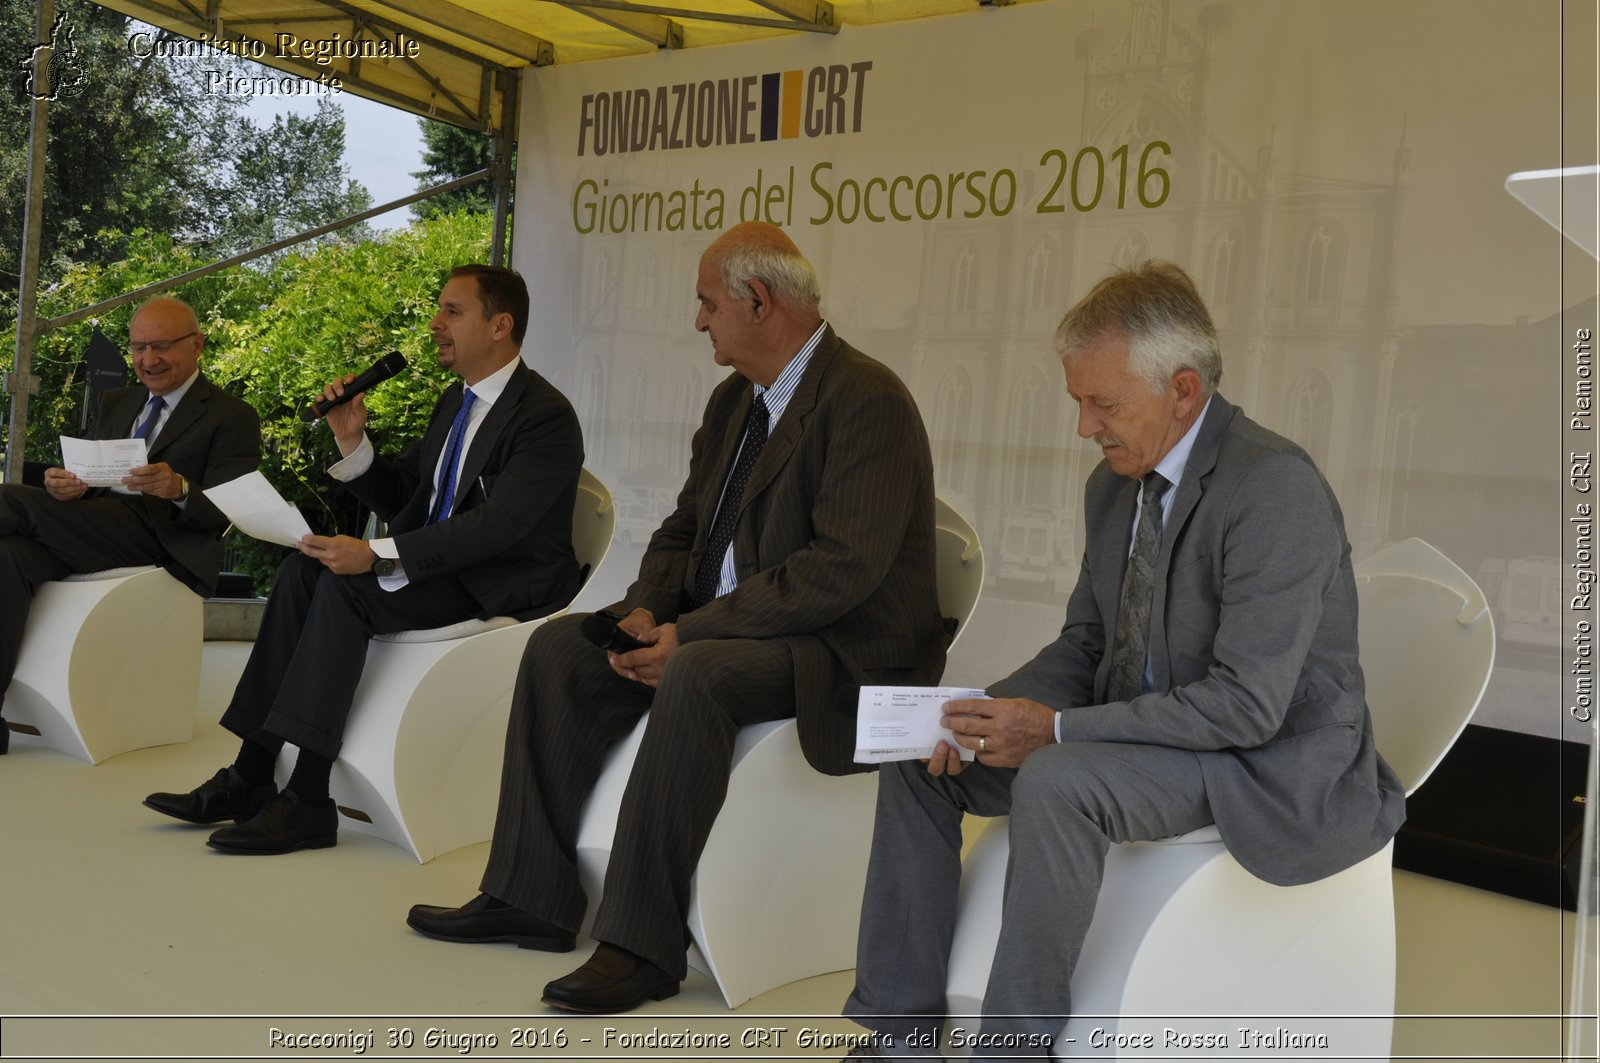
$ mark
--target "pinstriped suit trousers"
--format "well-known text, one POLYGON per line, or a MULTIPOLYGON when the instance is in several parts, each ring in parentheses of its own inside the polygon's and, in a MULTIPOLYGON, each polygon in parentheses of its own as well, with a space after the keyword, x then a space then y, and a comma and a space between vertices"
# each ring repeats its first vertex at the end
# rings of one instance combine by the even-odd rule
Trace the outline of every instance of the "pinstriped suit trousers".
POLYGON ((587 902, 577 872, 576 843, 583 807, 603 768, 605 755, 648 709, 650 716, 623 799, 593 937, 637 953, 680 980, 687 975, 685 926, 691 877, 726 794, 735 737, 743 725, 795 715, 793 658, 784 640, 704 640, 681 646, 672 656, 656 689, 616 676, 603 653, 582 637, 580 614, 555 620, 534 631, 524 652, 511 711, 495 831, 482 891, 573 932, 581 925, 587 902))

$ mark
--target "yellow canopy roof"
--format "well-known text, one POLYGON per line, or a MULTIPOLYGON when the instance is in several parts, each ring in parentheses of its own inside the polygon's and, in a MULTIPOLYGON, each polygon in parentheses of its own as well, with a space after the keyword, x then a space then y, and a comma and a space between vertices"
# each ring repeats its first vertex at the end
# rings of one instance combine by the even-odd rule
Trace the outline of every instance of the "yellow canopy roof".
POLYGON ((103 5, 187 39, 215 45, 286 72, 310 78, 338 78, 343 90, 423 115, 486 132, 499 130, 503 102, 514 90, 521 68, 645 53, 658 48, 700 47, 799 32, 833 33, 842 24, 869 24, 970 10, 975 0, 681 0, 685 6, 663 6, 611 0, 298 0, 99 0, 103 5))

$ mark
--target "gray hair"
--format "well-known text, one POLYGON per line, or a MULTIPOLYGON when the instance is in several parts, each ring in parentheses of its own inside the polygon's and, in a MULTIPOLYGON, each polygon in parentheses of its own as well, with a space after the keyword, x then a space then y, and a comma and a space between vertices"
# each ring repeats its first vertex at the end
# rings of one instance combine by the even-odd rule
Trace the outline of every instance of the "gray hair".
POLYGON ((1223 370, 1215 326, 1191 278, 1178 265, 1163 261, 1148 261, 1130 269, 1119 271, 1102 280, 1065 315, 1055 334, 1055 349, 1064 359, 1074 357, 1090 345, 1112 334, 1128 338, 1130 369, 1149 383, 1153 391, 1162 389, 1180 370, 1191 369, 1199 375, 1205 395, 1215 393, 1223 370))
POLYGON ((812 313, 817 311, 821 298, 820 282, 810 262, 796 250, 754 242, 737 242, 724 251, 720 265, 723 283, 736 302, 751 298, 750 279, 760 279, 776 299, 812 313))

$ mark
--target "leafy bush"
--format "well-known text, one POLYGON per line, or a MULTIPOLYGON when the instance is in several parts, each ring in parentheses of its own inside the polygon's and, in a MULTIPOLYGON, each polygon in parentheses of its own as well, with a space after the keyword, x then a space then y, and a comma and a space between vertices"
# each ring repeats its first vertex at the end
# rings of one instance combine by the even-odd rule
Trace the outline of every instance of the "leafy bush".
MULTIPOLYGON (((360 371, 388 350, 400 350, 410 363, 407 371, 368 394, 369 433, 379 452, 395 452, 421 434, 438 394, 452 376, 439 368, 427 324, 436 310, 438 294, 450 267, 488 259, 491 219, 483 214, 446 214, 353 245, 334 244, 284 256, 265 269, 235 267, 188 283, 170 292, 194 305, 208 338, 201 365, 212 381, 250 402, 261 415, 264 443, 261 469, 287 500, 300 506, 315 531, 360 534, 366 519, 361 506, 323 473, 338 456, 337 448, 324 425, 301 422, 297 412, 336 375, 360 371)), ((78 431, 84 392, 75 369, 97 323, 92 319, 45 334, 36 345, 33 371, 43 379, 30 407, 27 458, 59 463, 59 435, 78 431)), ((141 232, 130 234, 130 258, 109 266, 75 265, 39 301, 39 316, 54 317, 204 264, 169 237, 141 232)), ((229 532, 231 568, 251 573, 258 593, 265 593, 284 549, 229 532)), ((97 318, 101 329, 120 346, 135 305, 125 304, 97 318)), ((15 345, 14 326, 0 337, 0 362, 9 366, 15 345)))

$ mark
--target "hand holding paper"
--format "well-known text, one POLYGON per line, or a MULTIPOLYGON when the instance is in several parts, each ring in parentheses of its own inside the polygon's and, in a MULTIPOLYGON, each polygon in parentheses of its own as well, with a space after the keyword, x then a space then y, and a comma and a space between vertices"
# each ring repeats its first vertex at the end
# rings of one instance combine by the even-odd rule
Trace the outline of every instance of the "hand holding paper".
POLYGON ((125 491, 122 482, 132 469, 144 466, 147 460, 147 445, 144 439, 133 438, 125 439, 93 440, 62 436, 61 443, 64 467, 89 487, 109 487, 125 491))
POLYGON ((286 502, 258 469, 229 482, 205 489, 204 493, 238 528, 255 539, 297 548, 301 538, 311 534, 311 529, 298 509, 286 502))
MULTIPOLYGON (((982 699, 988 696, 980 689, 948 687, 862 686, 858 700, 857 741, 854 759, 857 763, 876 763, 929 758, 941 740, 953 748, 958 745, 951 732, 941 724, 945 702, 962 699, 982 699)), ((974 755, 972 750, 961 749, 962 760, 972 760, 974 755)))

